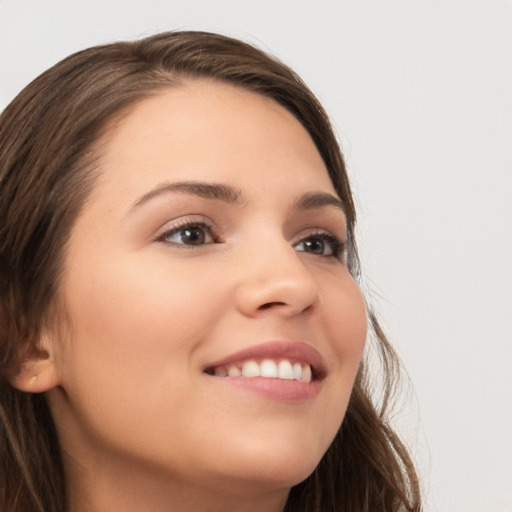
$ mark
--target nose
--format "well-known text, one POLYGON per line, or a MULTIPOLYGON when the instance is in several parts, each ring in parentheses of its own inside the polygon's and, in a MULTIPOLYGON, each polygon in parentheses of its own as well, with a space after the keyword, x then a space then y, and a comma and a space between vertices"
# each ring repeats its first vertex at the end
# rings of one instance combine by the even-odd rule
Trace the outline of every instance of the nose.
POLYGON ((296 250, 283 237, 278 241, 271 241, 267 239, 265 243, 261 243, 255 248, 244 251, 244 255, 238 260, 238 279, 236 295, 237 308, 245 315, 255 317, 271 313, 286 317, 292 317, 313 309, 320 299, 318 284, 310 269, 304 264, 296 250))

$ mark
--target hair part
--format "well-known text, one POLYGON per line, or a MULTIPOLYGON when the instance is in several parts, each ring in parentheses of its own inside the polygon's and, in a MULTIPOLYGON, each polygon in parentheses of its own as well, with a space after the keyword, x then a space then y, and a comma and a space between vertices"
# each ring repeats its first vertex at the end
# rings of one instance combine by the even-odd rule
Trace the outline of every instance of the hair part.
MULTIPOLYGON (((68 240, 74 223, 92 190, 97 178, 97 159, 101 157, 101 144, 110 127, 140 101, 190 79, 207 78, 226 82, 273 99, 294 115, 309 133, 326 165, 331 180, 344 205, 348 226, 348 263, 353 276, 359 276, 359 266, 354 234, 356 215, 343 157, 326 113, 309 89, 290 68, 251 45, 222 35, 200 32, 169 32, 130 42, 121 42, 94 47, 69 56, 38 77, 19 94, 0 116, 0 510, 7 512, 63 512, 67 510, 66 483, 56 431, 44 395, 23 393, 11 386, 9 380, 20 364, 20 343, 30 343, 36 350, 42 331, 54 328, 58 307, 57 292, 68 240)), ((420 511, 419 485, 413 464, 406 449, 387 422, 387 410, 399 369, 398 359, 380 328, 374 314, 370 313, 370 325, 377 343, 384 369, 384 399, 379 409, 371 402, 369 377, 362 363, 343 423, 334 441, 313 474, 291 490, 285 511, 295 512, 420 511)))

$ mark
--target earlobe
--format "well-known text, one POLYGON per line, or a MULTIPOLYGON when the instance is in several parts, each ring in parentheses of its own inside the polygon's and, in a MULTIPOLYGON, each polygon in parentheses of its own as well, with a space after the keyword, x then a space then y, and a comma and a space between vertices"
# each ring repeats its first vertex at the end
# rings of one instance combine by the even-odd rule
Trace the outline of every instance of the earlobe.
POLYGON ((24 392, 37 393, 45 392, 57 386, 59 382, 53 360, 47 359, 47 360, 35 362, 27 362, 23 363, 16 374, 10 379, 12 386, 24 392))
POLYGON ((35 348, 28 343, 20 349, 20 362, 18 367, 10 379, 11 385, 21 391, 32 393, 41 393, 49 390, 55 387, 59 384, 58 374, 55 363, 50 351, 43 348, 35 348))

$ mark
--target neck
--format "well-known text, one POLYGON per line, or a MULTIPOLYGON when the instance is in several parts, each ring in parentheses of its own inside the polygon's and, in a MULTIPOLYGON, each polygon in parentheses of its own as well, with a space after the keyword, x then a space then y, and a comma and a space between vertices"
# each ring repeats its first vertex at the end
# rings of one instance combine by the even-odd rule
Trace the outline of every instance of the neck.
POLYGON ((104 464, 96 466, 93 472, 79 464, 66 464, 68 478, 69 512, 195 512, 199 511, 206 512, 282 512, 290 489, 271 489, 264 485, 240 481, 225 482, 214 481, 207 485, 200 486, 196 483, 177 481, 167 474, 161 474, 157 471, 119 464, 109 469, 104 464))

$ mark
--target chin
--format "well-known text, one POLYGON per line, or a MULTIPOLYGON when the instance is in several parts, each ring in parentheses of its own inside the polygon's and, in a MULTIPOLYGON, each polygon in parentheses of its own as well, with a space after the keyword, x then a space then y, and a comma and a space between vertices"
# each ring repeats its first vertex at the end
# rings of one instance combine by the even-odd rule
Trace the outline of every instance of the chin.
POLYGON ((252 486, 259 491, 265 489, 269 491, 279 489, 288 489, 298 484, 307 478, 315 469, 326 451, 303 448, 282 446, 271 449, 255 446, 254 444, 245 450, 245 454, 239 453, 235 461, 228 462, 228 468, 224 467, 221 472, 227 471, 232 478, 239 481, 240 486, 252 486))

